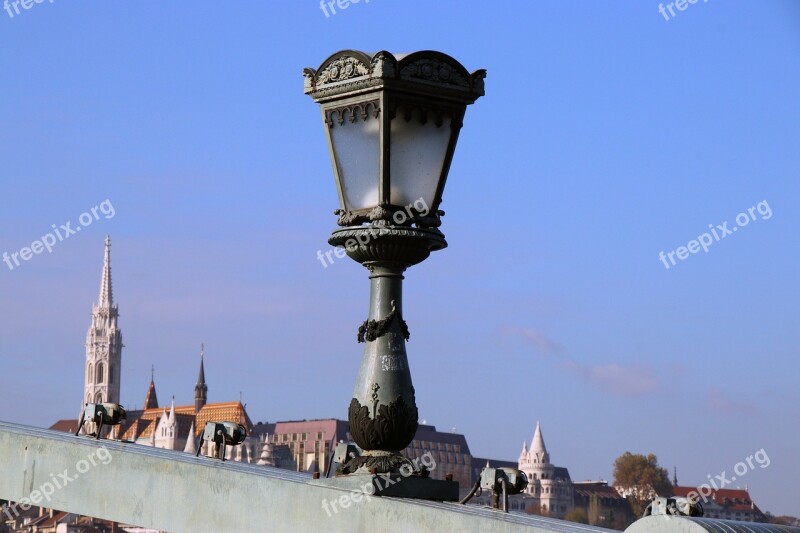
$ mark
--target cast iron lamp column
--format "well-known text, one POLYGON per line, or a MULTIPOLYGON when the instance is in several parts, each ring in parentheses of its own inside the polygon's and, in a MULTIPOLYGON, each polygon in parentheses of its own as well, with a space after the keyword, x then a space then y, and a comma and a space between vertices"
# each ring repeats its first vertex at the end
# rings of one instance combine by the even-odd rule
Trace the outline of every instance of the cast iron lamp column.
POLYGON ((410 462, 399 454, 415 437, 419 416, 405 346, 410 334, 403 318, 402 295, 403 271, 448 245, 439 229, 443 212, 438 210, 466 107, 483 94, 483 69, 470 74, 459 62, 444 54, 428 51, 396 56, 384 51, 371 55, 346 49, 331 56, 317 69, 305 69, 305 90, 321 107, 341 207, 336 212, 341 229, 334 231, 328 243, 345 248, 347 255, 369 269, 371 284, 369 317, 358 330, 358 340, 366 344, 348 415, 351 437, 365 453, 347 462, 339 471, 344 474, 370 472, 395 473, 410 462))
POLYGON ((406 340, 410 337, 402 312, 402 289, 403 273, 407 268, 424 260, 431 251, 444 248, 446 243, 443 235, 437 229, 427 230, 410 228, 384 227, 377 231, 375 227, 342 229, 334 232, 329 241, 332 245, 345 247, 349 256, 366 267, 371 281, 369 319, 359 328, 358 340, 366 344, 355 388, 348 412, 350 435, 365 453, 344 466, 342 473, 353 473, 363 466, 367 470, 374 468, 380 473, 395 472, 407 461, 398 453, 410 444, 416 433, 418 422, 418 413, 406 350, 406 340), (347 249, 348 240, 369 237, 369 243, 347 249))

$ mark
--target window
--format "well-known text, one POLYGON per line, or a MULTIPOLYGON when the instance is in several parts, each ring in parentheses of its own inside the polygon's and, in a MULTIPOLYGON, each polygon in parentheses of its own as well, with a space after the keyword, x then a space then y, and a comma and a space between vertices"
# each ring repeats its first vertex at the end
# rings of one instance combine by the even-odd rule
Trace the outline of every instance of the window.
POLYGON ((93 373, 93 366, 90 362, 87 365, 87 383, 93 383, 94 378, 93 373))
POLYGON ((302 432, 302 439, 300 439, 304 441, 307 440, 307 438, 308 434, 304 432, 303 434, 302 432))
POLYGON ((109 365, 109 384, 113 384, 114 382, 113 366, 110 363, 109 365))
POLYGON ((104 379, 104 368, 103 363, 98 363, 97 367, 96 376, 97 380, 96 383, 103 383, 104 379))
POLYGON ((324 432, 321 431, 317 433, 317 440, 324 440, 324 432))

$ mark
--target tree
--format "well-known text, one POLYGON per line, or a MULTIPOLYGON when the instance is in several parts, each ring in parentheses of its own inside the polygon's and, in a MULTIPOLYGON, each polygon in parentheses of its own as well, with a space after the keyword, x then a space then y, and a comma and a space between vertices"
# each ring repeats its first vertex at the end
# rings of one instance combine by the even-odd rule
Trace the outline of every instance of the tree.
POLYGON ((564 517, 564 520, 584 524, 589 524, 589 523, 586 511, 580 507, 575 507, 568 512, 564 517))
POLYGON ((653 454, 646 455, 636 454, 627 451, 614 461, 614 485, 621 494, 627 498, 635 515, 641 516, 649 500, 655 496, 672 496, 672 485, 670 481, 668 471, 658 465, 657 457, 653 454))

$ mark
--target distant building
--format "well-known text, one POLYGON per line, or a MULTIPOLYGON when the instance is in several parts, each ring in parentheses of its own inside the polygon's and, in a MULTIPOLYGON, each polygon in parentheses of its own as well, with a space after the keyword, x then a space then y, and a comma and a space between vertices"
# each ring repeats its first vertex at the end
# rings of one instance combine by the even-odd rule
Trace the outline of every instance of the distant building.
POLYGON ((627 499, 605 481, 585 481, 583 482, 573 482, 574 507, 583 509, 589 518, 590 524, 615 529, 621 529, 635 519, 627 499), (596 508, 593 508, 593 501, 596 508), (596 516, 591 515, 596 512, 596 516))
MULTIPOLYGON (((573 508, 573 485, 567 468, 553 465, 550 461, 550 455, 546 448, 539 423, 537 423, 531 444, 523 443, 522 451, 517 462, 480 458, 472 458, 472 485, 478 480, 484 467, 502 468, 507 467, 518 469, 526 473, 528 484, 524 494, 509 496, 509 509, 513 511, 521 511, 558 518, 562 518, 573 508)), ((478 505, 491 505, 491 494, 485 491, 479 496, 471 499, 470 503, 478 505)))
MULTIPOLYGON (((261 437, 264 446, 269 445, 270 452, 275 458, 275 466, 300 471, 314 471, 325 472, 331 456, 338 442, 351 440, 348 421, 335 419, 320 419, 316 420, 289 421, 256 424, 252 434, 261 437), (267 442, 264 442, 264 435, 268 435, 267 442)), ((408 447, 399 453, 413 460, 429 453, 436 465, 430 475, 436 479, 444 479, 447 474, 453 474, 453 479, 468 487, 471 479, 472 458, 465 438, 463 434, 441 432, 431 425, 420 424, 413 441, 408 447)))
POLYGON ((706 484, 702 493, 698 487, 678 486, 673 487, 674 496, 687 497, 690 493, 700 495, 700 502, 704 509, 704 517, 734 520, 749 522, 766 522, 766 517, 753 501, 747 489, 733 489, 706 490, 706 484), (707 498, 703 498, 701 494, 707 494, 711 490, 711 494, 707 498))
MULTIPOLYGON (((145 397, 143 410, 128 410, 126 419, 121 425, 109 428, 107 437, 160 448, 196 453, 197 441, 208 421, 230 421, 242 424, 250 433, 254 426, 241 402, 207 403, 208 388, 205 381, 204 360, 204 348, 201 344, 199 375, 194 390, 194 405, 176 406, 173 400, 169 408, 159 406, 153 374, 145 397)), ((117 324, 118 307, 113 298, 110 256, 110 237, 105 238, 105 252, 98 303, 92 307, 92 322, 87 333, 86 350, 86 364, 83 403, 120 403, 122 336, 117 324)), ((250 435, 241 446, 226 450, 226 458, 244 463, 257 463, 263 454, 263 442, 250 435)), ((56 422, 50 429, 74 433, 78 429, 79 419, 67 419, 56 422)), ((201 452, 209 456, 214 452, 203 443, 201 452)))
MULTIPOLYGON (((127 419, 118 426, 112 428, 109 438, 160 448, 196 453, 197 440, 208 421, 230 421, 240 423, 250 432, 253 425, 243 405, 238 401, 221 403, 197 404, 176 407, 174 399, 169 407, 162 407, 158 405, 154 381, 152 377, 145 399, 145 410, 127 411, 127 419)), ((227 448, 226 459, 247 463, 258 463, 262 446, 256 437, 250 435, 241 446, 227 448)), ((74 433, 78 425, 78 419, 59 420, 51 429, 74 433)), ((213 455, 204 442, 201 454, 213 455)), ((204 376, 201 359, 201 376, 204 376)))
POLYGON ((262 453, 267 452, 272 461, 265 459, 265 463, 278 468, 301 471, 324 473, 337 444, 341 440, 349 440, 348 426, 347 422, 335 419, 320 419, 316 420, 288 421, 272 423, 258 423, 253 428, 253 436, 259 438, 262 448, 262 453))
POLYGON ((528 476, 528 486, 523 498, 529 511, 558 518, 562 518, 573 506, 573 485, 567 468, 554 466, 550 461, 550 456, 546 448, 538 421, 529 450, 527 443, 523 443, 523 447, 519 458, 518 467, 528 476))
POLYGON ((413 442, 400 453, 410 459, 420 458, 428 452, 437 466, 431 473, 431 477, 437 479, 444 479, 447 474, 453 474, 453 480, 459 482, 461 488, 470 488, 472 476, 472 457, 465 436, 459 433, 438 431, 434 425, 419 424, 413 442))

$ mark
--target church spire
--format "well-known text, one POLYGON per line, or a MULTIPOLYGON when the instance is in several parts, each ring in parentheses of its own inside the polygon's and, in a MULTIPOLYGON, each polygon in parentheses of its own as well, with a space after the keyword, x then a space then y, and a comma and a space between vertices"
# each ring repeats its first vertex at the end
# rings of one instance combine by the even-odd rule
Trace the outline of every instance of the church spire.
POLYGON ((92 305, 92 320, 87 332, 85 347, 86 351, 84 390, 84 403, 120 403, 121 362, 122 336, 117 324, 119 310, 113 300, 110 260, 110 237, 106 236, 104 259, 98 302, 92 305))
POLYGON ((199 412, 206 403, 207 399, 207 391, 208 389, 205 382, 204 365, 204 344, 201 344, 201 358, 199 374, 197 383, 195 387, 195 412, 199 412))
POLYGON ((154 381, 154 368, 155 367, 151 366, 151 380, 146 396, 144 405, 144 409, 158 408, 158 403, 154 381))
POLYGON ((111 243, 110 236, 107 235, 105 241, 105 251, 103 271, 98 302, 98 307, 108 309, 113 306, 113 295, 110 260, 110 249, 111 243))

